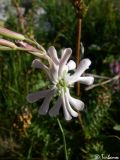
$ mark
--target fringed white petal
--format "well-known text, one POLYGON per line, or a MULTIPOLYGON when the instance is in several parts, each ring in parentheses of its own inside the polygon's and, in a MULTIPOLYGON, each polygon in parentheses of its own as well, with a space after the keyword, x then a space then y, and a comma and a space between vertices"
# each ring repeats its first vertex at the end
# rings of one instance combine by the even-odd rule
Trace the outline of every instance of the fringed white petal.
POLYGON ((84 103, 82 101, 72 97, 70 94, 69 89, 67 92, 69 101, 70 103, 74 108, 75 109, 78 111, 80 111, 84 109, 84 103))
POLYGON ((77 73, 80 77, 84 72, 84 71, 88 69, 91 64, 91 61, 90 60, 86 58, 87 59, 83 59, 78 66, 75 72, 76 75, 77 73))
POLYGON ((34 59, 31 66, 34 68, 42 69, 46 72, 49 77, 50 77, 49 72, 49 70, 47 66, 42 63, 39 59, 35 59, 35 61, 34 59))
POLYGON ((52 98, 54 95, 54 91, 52 89, 52 91, 48 93, 41 106, 38 112, 40 115, 44 115, 47 114, 49 107, 50 102, 52 98))
POLYGON ((26 98, 29 103, 33 103, 39 100, 40 99, 44 98, 50 91, 50 89, 45 89, 47 90, 37 91, 38 92, 28 94, 26 98))
POLYGON ((65 96, 66 106, 68 110, 68 111, 73 117, 77 117, 78 115, 78 113, 72 109, 71 105, 70 104, 68 99, 70 98, 68 96, 66 92, 65 96))
POLYGON ((62 98, 63 106, 63 110, 64 116, 67 121, 71 120, 72 118, 66 107, 65 97, 64 92, 63 90, 62 94, 62 98))
POLYGON ((51 117, 55 117, 55 116, 59 115, 59 111, 62 104, 62 100, 61 97, 59 97, 55 105, 49 110, 49 114, 51 117))
POLYGON ((51 77, 52 82, 57 82, 58 80, 58 74, 59 66, 53 63, 53 64, 50 69, 49 73, 50 79, 51 77))
POLYGON ((41 65, 41 63, 39 59, 36 59, 32 61, 32 63, 31 67, 36 68, 42 68, 41 65))
POLYGON ((58 58, 56 48, 55 50, 54 46, 50 46, 52 47, 49 47, 48 52, 48 54, 56 65, 60 64, 59 63, 59 59, 58 58))
POLYGON ((67 63, 68 69, 69 70, 74 70, 76 67, 76 63, 72 60, 71 60, 67 63))
POLYGON ((59 70, 58 74, 60 77, 63 72, 66 64, 71 55, 72 51, 70 48, 67 48, 63 50, 62 58, 60 59, 59 70))
POLYGON ((73 81, 74 81, 84 73, 84 71, 88 69, 91 63, 92 62, 88 59, 83 59, 80 63, 75 71, 75 72, 70 78, 71 83, 73 81))
POLYGON ((93 84, 94 80, 94 77, 88 76, 84 77, 80 77, 76 78, 77 79, 72 82, 71 80, 72 83, 79 82, 83 84, 89 85, 93 84))
POLYGON ((39 59, 36 59, 32 61, 32 63, 31 67, 35 68, 39 68, 43 69, 46 68, 47 70, 48 67, 42 63, 39 59))

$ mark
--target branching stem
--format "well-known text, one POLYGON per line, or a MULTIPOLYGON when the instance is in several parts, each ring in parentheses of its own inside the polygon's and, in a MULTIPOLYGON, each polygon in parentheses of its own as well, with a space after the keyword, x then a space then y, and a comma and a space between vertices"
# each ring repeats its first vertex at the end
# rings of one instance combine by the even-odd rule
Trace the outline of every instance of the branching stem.
POLYGON ((85 88, 86 91, 90 90, 96 87, 104 85, 111 82, 119 79, 120 78, 120 74, 118 75, 117 75, 105 81, 95 84, 85 88))

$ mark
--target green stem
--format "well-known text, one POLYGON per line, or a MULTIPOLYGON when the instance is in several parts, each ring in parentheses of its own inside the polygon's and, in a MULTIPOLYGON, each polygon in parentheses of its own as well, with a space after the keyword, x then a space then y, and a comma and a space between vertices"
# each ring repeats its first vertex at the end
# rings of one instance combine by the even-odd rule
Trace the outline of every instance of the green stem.
POLYGON ((35 42, 32 40, 28 38, 25 38, 25 41, 33 45, 35 45, 35 42))
POLYGON ((46 53, 46 50, 38 43, 34 40, 28 39, 30 38, 25 38, 25 41, 33 45, 37 46, 37 48, 38 48, 42 51, 46 53))
POLYGON ((66 143, 65 135, 61 124, 59 119, 57 117, 57 121, 62 134, 64 146, 65 158, 67 160, 68 160, 67 148, 66 143))

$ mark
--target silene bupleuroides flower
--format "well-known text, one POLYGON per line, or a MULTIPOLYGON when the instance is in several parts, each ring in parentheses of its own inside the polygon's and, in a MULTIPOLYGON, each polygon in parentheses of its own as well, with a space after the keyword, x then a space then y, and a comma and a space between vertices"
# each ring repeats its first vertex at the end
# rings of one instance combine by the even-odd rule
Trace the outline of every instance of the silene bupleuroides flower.
POLYGON ((39 113, 40 115, 44 115, 48 113, 49 111, 49 115, 52 117, 59 115, 60 108, 63 107, 63 111, 65 119, 67 120, 71 120, 73 116, 74 117, 78 117, 78 111, 82 111, 84 107, 84 103, 80 100, 75 98, 70 95, 70 88, 73 87, 73 86, 75 82, 79 82, 83 84, 89 85, 93 84, 94 78, 91 76, 82 76, 84 72, 88 69, 91 63, 92 62, 88 59, 83 59, 80 63, 76 69, 76 64, 73 60, 69 60, 70 57, 73 51, 69 48, 63 49, 61 53, 61 57, 59 59, 58 57, 56 49, 52 46, 48 49, 47 54, 48 58, 49 56, 50 65, 51 63, 50 67, 42 63, 40 59, 34 59, 32 63, 32 67, 36 68, 40 68, 44 70, 47 74, 49 78, 52 83, 51 88, 40 91, 33 93, 28 94, 27 98, 28 102, 32 103, 44 98, 43 102, 40 108, 39 109, 39 113), (52 99, 52 98, 58 94, 58 98, 54 106, 49 109, 49 106, 52 99), (72 70, 73 74, 70 74, 72 70))

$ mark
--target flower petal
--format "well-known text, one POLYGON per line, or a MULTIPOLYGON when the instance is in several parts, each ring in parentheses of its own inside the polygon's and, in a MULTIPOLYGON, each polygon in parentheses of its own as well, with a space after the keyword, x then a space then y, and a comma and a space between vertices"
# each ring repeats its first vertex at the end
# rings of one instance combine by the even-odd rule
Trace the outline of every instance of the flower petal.
POLYGON ((50 79, 50 72, 47 66, 42 63, 41 60, 37 59, 36 59, 34 60, 33 61, 31 66, 32 66, 33 68, 42 69, 46 72, 50 79))
POLYGON ((41 63, 42 62, 38 59, 36 59, 32 61, 32 63, 31 67, 36 68, 42 68, 41 63))
POLYGON ((59 69, 58 75, 59 75, 60 77, 63 72, 66 64, 71 55, 72 51, 70 48, 67 48, 63 50, 62 56, 60 60, 59 69))
POLYGON ((52 47, 49 47, 48 52, 49 57, 50 56, 54 63, 58 65, 59 63, 59 59, 58 58, 56 48, 55 50, 54 46, 50 46, 52 47))
POLYGON ((58 79, 58 74, 59 66, 54 63, 53 64, 51 67, 49 71, 50 79, 51 79, 53 83, 57 81, 58 79))
POLYGON ((78 66, 75 72, 71 77, 70 75, 70 81, 74 81, 83 74, 86 69, 88 69, 91 63, 92 62, 88 59, 83 59, 78 66))
POLYGON ((82 101, 72 97, 69 92, 69 89, 67 93, 68 94, 68 98, 71 105, 78 111, 83 110, 84 106, 84 103, 82 101))
POLYGON ((62 98, 63 106, 63 110, 64 116, 67 121, 71 120, 72 118, 66 107, 65 97, 64 92, 63 90, 62 94, 62 98))
POLYGON ((46 68, 47 70, 48 67, 42 63, 39 59, 36 59, 32 61, 32 65, 30 65, 34 68, 43 68, 41 69, 46 68))
POLYGON ((36 91, 38 92, 28 94, 28 96, 26 98, 29 103, 33 103, 39 100, 40 99, 45 97, 50 91, 50 89, 46 89, 48 90, 36 91))
POLYGON ((72 60, 71 60, 67 63, 68 69, 69 70, 74 70, 76 67, 76 63, 72 60))
POLYGON ((59 115, 59 111, 62 104, 62 100, 61 97, 59 97, 55 105, 49 110, 49 114, 51 117, 55 117, 55 116, 59 115))
POLYGON ((38 112, 40 115, 44 115, 47 114, 49 107, 50 102, 52 98, 54 95, 55 91, 53 90, 49 92, 43 102, 38 112))
POLYGON ((69 102, 68 98, 69 98, 67 94, 65 94, 66 108, 67 106, 68 111, 73 117, 77 117, 78 115, 78 113, 72 109, 72 108, 69 102))
POLYGON ((91 61, 90 60, 86 58, 87 59, 83 59, 78 66, 75 72, 76 75, 77 73, 80 77, 84 72, 84 71, 88 69, 91 64, 91 61))
POLYGON ((93 84, 94 80, 94 77, 88 76, 84 77, 80 77, 76 78, 76 81, 75 79, 73 83, 78 82, 78 81, 83 84, 89 85, 93 84))

